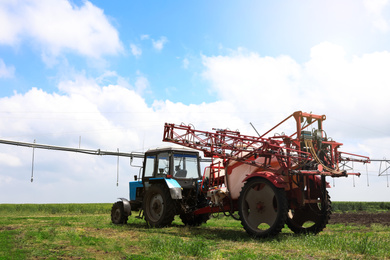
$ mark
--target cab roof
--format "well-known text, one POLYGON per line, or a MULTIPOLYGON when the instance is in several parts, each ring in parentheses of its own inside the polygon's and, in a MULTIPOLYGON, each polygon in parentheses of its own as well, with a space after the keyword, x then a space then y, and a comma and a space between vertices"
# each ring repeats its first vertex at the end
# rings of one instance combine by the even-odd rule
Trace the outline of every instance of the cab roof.
POLYGON ((160 147, 147 150, 146 153, 151 153, 168 152, 179 152, 194 153, 199 154, 199 152, 197 150, 189 148, 183 147, 178 147, 169 146, 165 147, 160 147))

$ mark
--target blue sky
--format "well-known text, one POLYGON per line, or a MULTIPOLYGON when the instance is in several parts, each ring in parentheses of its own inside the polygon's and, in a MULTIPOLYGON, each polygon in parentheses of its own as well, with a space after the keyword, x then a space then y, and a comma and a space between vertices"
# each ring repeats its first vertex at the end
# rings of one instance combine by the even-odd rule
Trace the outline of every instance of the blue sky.
MULTIPOLYGON (((8 95, 15 89, 24 92, 34 86, 39 88, 56 90, 54 81, 70 70, 81 71, 88 76, 97 77, 107 70, 114 71, 131 82, 139 74, 145 75, 154 94, 146 97, 149 103, 156 99, 169 99, 176 102, 200 104, 205 101, 216 101, 216 96, 204 94, 208 87, 199 75, 202 71, 201 56, 225 55, 230 50, 245 49, 263 56, 272 56, 287 55, 299 62, 308 61, 310 54, 310 48, 322 42, 327 41, 343 46, 349 56, 375 51, 384 51, 388 45, 386 34, 373 27, 369 11, 364 9, 364 2, 345 1, 341 4, 335 1, 273 1, 269 4, 256 1, 242 1, 239 5, 234 1, 198 1, 182 2, 174 1, 164 2, 154 1, 146 3, 139 1, 118 1, 108 4, 104 1, 90 2, 102 12, 106 21, 118 35, 118 41, 107 39, 112 45, 113 50, 104 50, 104 46, 96 50, 99 61, 93 60, 90 54, 84 53, 74 45, 69 49, 65 43, 60 53, 54 57, 55 66, 43 60, 42 55, 49 55, 46 49, 52 47, 42 39, 21 31, 17 36, 16 43, 1 45, 2 60, 10 61, 10 66, 17 67, 15 73, 19 76, 17 82, 4 82, 13 84, 13 88, 7 88, 8 95), (180 95, 174 94, 174 89, 193 89, 191 98, 185 99, 180 95), (160 41, 162 50, 156 49, 153 44, 160 41), (141 53, 135 55, 132 52, 132 45, 141 53)), ((74 13, 84 6, 84 1, 72 1, 74 13)))
MULTIPOLYGON (((161 145, 163 122, 192 123, 199 129, 223 128, 238 129, 247 134, 256 134, 248 123, 252 122, 262 133, 296 110, 328 115, 325 127, 327 134, 344 145, 344 151, 362 154, 377 158, 390 157, 390 122, 388 118, 390 73, 390 4, 388 0, 302 1, 80 1, 56 0, 38 1, 19 0, 0 2, 0 120, 0 138, 75 147, 79 145, 92 149, 140 151, 161 145)), ((84 156, 42 151, 38 152, 35 170, 37 180, 31 184, 28 177, 31 172, 31 150, 1 145, 0 153, 0 203, 33 202, 109 202, 127 194, 127 180, 138 170, 129 168, 127 160, 121 160, 121 181, 119 187, 115 187, 116 159, 84 156), (81 190, 70 194, 66 193, 70 189, 81 190)), ((334 200, 390 200, 386 177, 377 177, 379 165, 373 163, 368 170, 370 181, 369 187, 365 178, 356 179, 354 189, 351 178, 336 181, 336 186, 329 190, 334 200)), ((367 172, 365 167, 355 166, 363 173, 367 172)))

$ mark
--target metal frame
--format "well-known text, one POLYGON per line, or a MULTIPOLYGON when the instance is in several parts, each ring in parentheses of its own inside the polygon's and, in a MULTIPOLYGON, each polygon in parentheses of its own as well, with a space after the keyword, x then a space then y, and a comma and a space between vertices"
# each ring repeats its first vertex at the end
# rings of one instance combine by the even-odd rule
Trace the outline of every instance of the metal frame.
POLYGON ((366 163, 370 162, 370 157, 341 152, 337 151, 342 143, 324 139, 324 132, 322 128, 322 122, 326 119, 326 115, 316 115, 297 111, 292 114, 283 120, 264 134, 259 137, 244 135, 237 131, 214 129, 215 132, 202 131, 194 129, 192 125, 178 125, 165 123, 163 141, 170 142, 191 148, 203 151, 206 157, 217 157, 226 160, 233 160, 252 165, 264 168, 268 168, 272 157, 276 157, 280 166, 286 174, 319 175, 337 177, 351 175, 360 175, 360 173, 349 173, 339 170, 339 163, 346 161, 354 161, 366 163), (311 170, 294 170, 294 165, 301 165, 314 160, 321 164, 314 150, 310 152, 302 150, 302 143, 310 144, 311 140, 306 140, 302 132, 305 128, 317 122, 319 130, 321 134, 322 142, 330 147, 329 152, 330 157, 328 163, 333 166, 329 168, 323 165, 317 169, 311 170), (296 122, 296 132, 290 135, 284 135, 264 137, 291 118, 294 118, 296 122), (259 157, 265 158, 264 163, 259 163, 254 160, 259 157))
POLYGON ((13 141, 0 139, 0 143, 2 144, 18 146, 27 147, 35 149, 36 148, 40 149, 53 150, 61 151, 74 152, 93 155, 107 155, 124 157, 137 158, 142 158, 144 157, 144 153, 133 152, 129 153, 121 152, 120 153, 118 149, 116 152, 108 151, 103 151, 99 149, 96 150, 66 147, 40 144, 24 142, 13 141))

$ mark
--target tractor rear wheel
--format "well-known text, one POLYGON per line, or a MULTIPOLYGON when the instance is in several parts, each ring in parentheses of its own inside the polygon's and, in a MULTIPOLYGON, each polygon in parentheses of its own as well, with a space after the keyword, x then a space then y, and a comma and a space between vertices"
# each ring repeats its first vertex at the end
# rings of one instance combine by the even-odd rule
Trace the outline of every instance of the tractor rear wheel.
POLYGON ((167 226, 171 224, 174 218, 175 214, 175 209, 174 200, 171 198, 169 190, 165 185, 159 184, 153 184, 147 191, 143 203, 143 207, 145 218, 148 224, 152 227, 163 227, 167 226))
POLYGON ((290 209, 288 213, 287 224, 290 229, 296 234, 307 233, 311 233, 316 234, 322 231, 326 226, 330 218, 331 212, 331 205, 330 196, 326 190, 325 200, 318 203, 308 203, 304 206, 294 210, 290 209))
POLYGON ((263 238, 276 235, 281 231, 285 224, 287 216, 287 201, 284 189, 277 188, 277 187, 267 180, 262 178, 254 178, 247 181, 241 191, 238 203, 240 220, 244 228, 248 234, 256 238, 263 238))
POLYGON ((111 217, 112 223, 117 224, 126 224, 128 220, 128 216, 125 214, 123 202, 121 201, 117 201, 119 202, 114 203, 111 210, 111 217))

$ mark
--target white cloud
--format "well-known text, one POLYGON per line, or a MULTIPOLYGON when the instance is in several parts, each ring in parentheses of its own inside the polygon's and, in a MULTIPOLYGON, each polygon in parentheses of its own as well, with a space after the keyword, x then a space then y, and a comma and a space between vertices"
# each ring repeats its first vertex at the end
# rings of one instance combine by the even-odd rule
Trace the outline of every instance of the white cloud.
MULTIPOLYGON (((299 110, 328 115, 323 127, 329 136, 344 143, 343 151, 364 154, 377 158, 390 157, 389 138, 390 127, 387 112, 390 108, 385 92, 390 80, 386 68, 390 67, 390 52, 380 52, 351 57, 347 57, 342 47, 329 43, 322 43, 312 48, 310 59, 304 63, 299 63, 289 56, 265 57, 242 50, 223 56, 203 56, 204 76, 218 97, 216 102, 188 105, 167 100, 155 100, 151 106, 144 99, 142 95, 150 84, 145 76, 139 74, 133 86, 111 71, 96 79, 80 76, 58 83, 59 93, 49 93, 35 88, 23 94, 16 93, 9 97, 0 98, 0 108, 2 119, 0 134, 3 138, 30 141, 36 138, 39 143, 77 147, 80 135, 83 148, 128 151, 141 151, 162 145, 163 123, 192 123, 197 129, 210 130, 214 127, 221 128, 239 129, 243 134, 256 135, 248 123, 253 122, 259 132, 264 132, 293 112, 299 110)), ((12 166, 0 160, 0 180, 7 180, 7 185, 0 183, 0 202, 24 202, 27 193, 30 202, 68 202, 93 201, 108 202, 127 193, 128 174, 122 174, 120 188, 115 190, 116 158, 73 155, 49 151, 37 153, 36 170, 36 180, 32 186, 28 183, 31 170, 31 150, 0 145, 0 153, 9 154, 10 158, 19 158, 12 166), (83 190, 83 194, 67 194, 66 190, 74 187, 83 190)), ((349 177, 345 183, 336 179, 336 187, 329 190, 334 199, 362 198, 359 188, 348 190, 348 196, 341 194, 352 181, 349 177)), ((130 176, 139 172, 135 169, 128 168, 128 161, 121 159, 124 165, 120 172, 129 172, 130 176)), ((383 182, 375 184, 373 179, 369 190, 376 190, 383 182)), ((372 200, 388 200, 369 195, 372 200)), ((289 129, 282 128, 287 134, 289 129)), ((360 186, 366 185, 361 181, 360 186)))
POLYGON ((3 165, 15 167, 22 165, 20 158, 17 158, 19 157, 4 153, 0 153, 0 165, 3 165))
POLYGON ((130 44, 131 53, 137 58, 139 58, 142 54, 142 50, 141 48, 134 44, 130 44))
POLYGON ((375 28, 383 32, 388 32, 389 28, 389 20, 385 18, 383 14, 384 10, 388 5, 389 4, 389 0, 364 0, 364 5, 367 11, 368 12, 372 19, 372 23, 375 28))
POLYGON ((296 96, 297 86, 297 82, 301 76, 303 68, 288 56, 281 56, 276 58, 270 57, 262 57, 255 53, 242 53, 238 52, 229 56, 203 57, 203 63, 206 69, 202 75, 211 82, 212 89, 220 99, 225 100, 240 108, 243 117, 248 119, 261 112, 267 111, 265 115, 274 114, 280 118, 280 113, 286 115, 297 108, 295 102, 288 98, 296 96), (275 102, 280 103, 284 105, 276 105, 275 102), (267 110, 272 107, 272 112, 267 110))
MULTIPOLYGON (((212 89, 220 99, 228 101, 239 107, 243 117, 249 121, 256 118, 260 125, 266 125, 270 114, 280 118, 294 111, 299 110, 316 113, 322 113, 342 119, 346 122, 354 122, 359 125, 364 125, 374 129, 381 129, 385 132, 390 132, 390 125, 384 121, 390 108, 387 98, 386 91, 390 83, 390 76, 386 70, 390 65, 390 52, 380 52, 347 58, 342 47, 329 43, 322 43, 312 48, 310 60, 300 65, 290 57, 286 56, 272 57, 262 57, 256 53, 246 53, 240 52, 230 55, 223 56, 203 57, 203 62, 206 69, 203 74, 206 79, 210 81, 212 89)), ((357 135, 357 132, 351 124, 349 134, 357 135)))
MULTIPOLYGON (((140 151, 165 145, 161 141, 165 122, 181 123, 180 122, 192 123, 199 128, 208 129, 219 125, 228 126, 228 122, 237 125, 241 124, 240 118, 234 115, 226 119, 220 111, 232 110, 228 102, 217 102, 209 104, 189 105, 167 101, 156 101, 150 106, 136 91, 142 92, 149 83, 145 76, 139 75, 133 88, 116 84, 105 84, 104 77, 115 77, 115 72, 107 72, 96 80, 80 75, 70 80, 64 80, 58 84, 59 93, 51 93, 34 88, 23 94, 16 93, 9 97, 0 98, 0 108, 2 119, 0 127, 0 137, 6 139, 31 142, 35 139, 39 143, 78 148, 80 135, 82 148, 116 151, 118 147, 122 152, 140 151), (209 111, 217 111, 211 115, 209 111)), ((127 194, 129 175, 138 174, 138 169, 130 168, 127 159, 121 158, 120 171, 122 175, 119 189, 115 189, 116 173, 116 157, 97 157, 63 152, 35 150, 34 184, 29 183, 31 171, 31 149, 9 146, 0 144, 0 153, 7 154, 12 160, 0 160, 0 180, 7 180, 7 185, 0 181, 0 202, 22 202, 26 203, 49 202, 109 202, 127 194), (70 193, 66 190, 83 191, 70 193)))
POLYGON ((10 78, 14 77, 15 68, 12 66, 6 66, 6 65, 2 59, 0 59, 0 78, 10 78))
POLYGON ((153 39, 152 38, 153 48, 159 51, 161 51, 164 47, 164 46, 168 41, 168 40, 165 36, 161 36, 159 40, 155 40, 153 39))
POLYGON ((2 29, 0 31, 0 43, 2 44, 15 45, 18 41, 18 35, 23 29, 23 23, 21 18, 17 19, 17 15, 12 11, 18 6, 18 1, 2 1, 0 4, 0 24, 2 25, 2 29))
POLYGON ((189 60, 186 58, 185 58, 182 60, 182 64, 184 69, 188 69, 189 64, 189 60))
MULTIPOLYGON (((152 41, 152 45, 155 50, 160 51, 164 48, 165 45, 168 41, 167 37, 163 36, 159 37, 161 38, 157 40, 151 38, 150 35, 148 35, 144 34, 146 35, 141 35, 140 39, 143 40, 150 40, 152 41)), ((138 53, 139 49, 140 50, 136 45, 132 44, 131 43, 132 54, 136 56, 135 52, 136 53, 138 53)))
POLYGON ((31 40, 39 45, 46 57, 51 56, 58 56, 61 52, 70 50, 82 55, 89 57, 98 58, 105 54, 114 55, 121 51, 122 47, 117 30, 112 26, 103 11, 88 1, 84 1, 82 6, 77 6, 66 0, 52 0, 34 1, 30 0, 20 1, 7 1, 0 3, 0 22, 2 25, 2 30, 0 30, 0 43, 13 46, 25 40, 31 40))
POLYGON ((140 95, 142 95, 144 92, 149 86, 149 82, 147 78, 141 75, 139 75, 136 80, 135 84, 136 92, 140 95))

